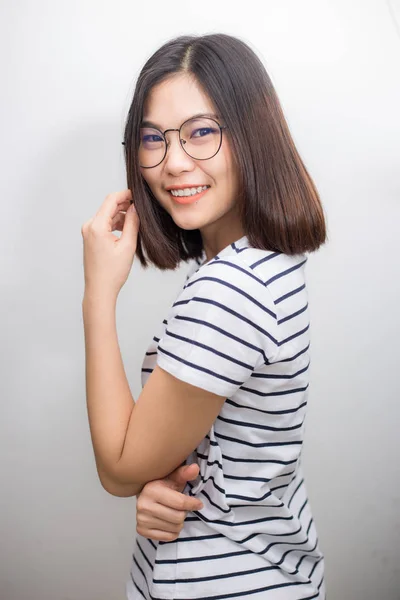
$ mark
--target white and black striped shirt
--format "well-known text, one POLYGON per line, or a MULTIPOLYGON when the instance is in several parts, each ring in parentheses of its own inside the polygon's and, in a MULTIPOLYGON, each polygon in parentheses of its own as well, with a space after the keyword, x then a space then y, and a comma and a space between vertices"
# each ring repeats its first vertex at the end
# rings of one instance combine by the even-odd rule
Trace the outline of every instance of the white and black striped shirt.
POLYGON ((197 462, 201 468, 198 478, 187 484, 184 492, 199 498, 205 506, 201 511, 189 512, 178 540, 171 542, 159 542, 147 539, 137 534, 131 572, 127 585, 127 599, 228 600, 232 599, 267 600, 321 600, 325 599, 324 564, 302 474, 301 457, 309 380, 309 313, 304 271, 307 258, 303 255, 294 256, 252 248, 246 235, 224 249, 210 261, 196 261, 158 336, 154 337, 143 362, 142 381, 143 387, 156 363, 181 380, 226 397, 223 407, 208 434, 186 462, 197 462))

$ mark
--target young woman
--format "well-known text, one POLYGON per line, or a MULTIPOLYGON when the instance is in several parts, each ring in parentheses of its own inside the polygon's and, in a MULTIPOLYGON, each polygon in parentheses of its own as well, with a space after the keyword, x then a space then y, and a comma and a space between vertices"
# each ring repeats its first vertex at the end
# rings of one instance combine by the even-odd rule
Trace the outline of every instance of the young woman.
POLYGON ((183 36, 166 43, 147 61, 139 76, 126 123, 124 139, 128 189, 108 196, 96 216, 83 225, 85 281, 83 308, 85 333, 87 400, 89 420, 98 473, 103 487, 116 496, 146 495, 146 486, 166 477, 184 463, 198 465, 197 477, 185 485, 184 496, 194 497, 178 535, 162 538, 163 529, 189 506, 172 502, 169 487, 158 487, 158 504, 148 521, 158 526, 154 536, 137 535, 130 578, 127 584, 127 599, 196 599, 307 600, 325 598, 324 562, 307 496, 301 462, 309 373, 309 318, 305 273, 306 253, 314 251, 326 240, 325 220, 318 193, 296 149, 271 82, 261 62, 245 43, 224 33, 201 36, 183 36), (127 279, 135 254, 144 268, 150 263, 163 270, 177 268, 182 261, 193 260, 190 273, 144 357, 141 394, 135 403, 128 385, 118 345, 115 317, 117 295, 127 279), (119 240, 113 233, 123 231, 119 240))

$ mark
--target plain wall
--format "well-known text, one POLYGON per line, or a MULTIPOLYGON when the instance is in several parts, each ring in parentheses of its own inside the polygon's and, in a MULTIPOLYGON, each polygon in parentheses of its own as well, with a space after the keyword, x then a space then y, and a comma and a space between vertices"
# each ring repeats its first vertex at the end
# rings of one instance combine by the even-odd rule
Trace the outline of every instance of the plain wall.
MULTIPOLYGON (((1 213, 0 264, 1 268, 0 541, 0 600, 123 600, 136 528, 134 499, 113 498, 104 491, 97 478, 86 412, 82 313, 83 279, 81 225, 95 213, 108 193, 126 188, 121 141, 124 121, 137 75, 146 59, 165 41, 179 34, 222 32, 240 36, 261 56, 275 85, 297 146, 320 192, 327 216, 330 243, 309 258, 308 273, 312 327, 312 372, 305 449, 305 472, 313 511, 326 561, 328 600, 392 600, 400 598, 399 437, 399 270, 398 245, 400 218, 399 152, 400 148, 400 2, 377 0, 266 0, 235 5, 230 2, 175 2, 3 0, 0 5, 1 109, 1 213)), ((188 264, 175 272, 142 271, 137 260, 118 300, 117 318, 120 344, 133 395, 139 396, 141 362, 158 323, 164 318, 187 271, 188 264)))

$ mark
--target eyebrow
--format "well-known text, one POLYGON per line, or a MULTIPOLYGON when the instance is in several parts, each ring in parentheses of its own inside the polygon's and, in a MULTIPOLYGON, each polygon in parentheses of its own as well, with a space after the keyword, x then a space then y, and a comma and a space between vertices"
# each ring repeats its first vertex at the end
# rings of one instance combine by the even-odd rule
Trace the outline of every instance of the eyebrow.
MULTIPOLYGON (((194 115, 185 119, 184 123, 185 122, 190 119, 198 118, 203 117, 208 117, 213 118, 219 120, 219 116, 217 114, 213 113, 206 113, 200 112, 202 113, 197 113, 194 115)), ((140 127, 151 127, 156 129, 162 132, 163 131, 161 127, 153 122, 148 120, 143 120, 141 123, 140 127)))

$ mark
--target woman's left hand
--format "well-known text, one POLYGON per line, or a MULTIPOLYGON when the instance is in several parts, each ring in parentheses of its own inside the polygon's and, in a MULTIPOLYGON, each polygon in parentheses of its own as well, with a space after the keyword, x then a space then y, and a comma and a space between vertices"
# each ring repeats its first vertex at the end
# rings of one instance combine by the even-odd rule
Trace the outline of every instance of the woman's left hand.
POLYGON ((86 289, 94 290, 98 293, 117 296, 127 279, 131 269, 137 245, 137 239, 140 221, 133 204, 131 206, 132 192, 128 189, 107 196, 96 215, 84 224, 81 229, 84 246, 84 272, 86 289), (122 231, 120 238, 111 233, 116 230, 122 231))

